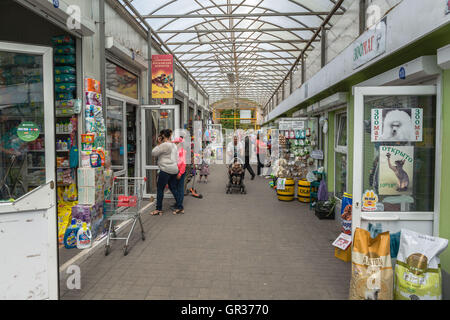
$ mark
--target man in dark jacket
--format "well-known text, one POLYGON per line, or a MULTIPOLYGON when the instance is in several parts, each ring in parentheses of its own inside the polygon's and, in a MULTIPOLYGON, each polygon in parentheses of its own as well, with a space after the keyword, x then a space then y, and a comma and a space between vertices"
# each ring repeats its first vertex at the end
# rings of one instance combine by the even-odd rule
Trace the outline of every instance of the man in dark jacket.
POLYGON ((255 174, 250 164, 250 140, 249 136, 246 136, 245 139, 245 161, 244 170, 247 169, 251 175, 252 176, 251 179, 252 181, 255 177, 255 174))

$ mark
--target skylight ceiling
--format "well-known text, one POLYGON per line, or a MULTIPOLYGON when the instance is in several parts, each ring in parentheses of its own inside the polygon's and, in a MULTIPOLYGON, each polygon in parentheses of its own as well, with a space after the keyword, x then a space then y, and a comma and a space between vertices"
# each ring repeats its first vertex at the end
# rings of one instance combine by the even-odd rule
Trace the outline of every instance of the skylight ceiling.
MULTIPOLYGON (((210 96, 210 103, 226 98, 248 98, 264 105, 290 71, 294 63, 306 47, 310 50, 320 44, 320 35, 318 31, 330 13, 341 0, 162 0, 158 1, 148 0, 120 0, 121 4, 132 6, 138 11, 140 15, 210 96), (318 33, 314 41, 310 42, 316 33, 318 33)), ((352 0, 345 0, 324 27, 329 29, 339 16, 343 14, 352 0)))

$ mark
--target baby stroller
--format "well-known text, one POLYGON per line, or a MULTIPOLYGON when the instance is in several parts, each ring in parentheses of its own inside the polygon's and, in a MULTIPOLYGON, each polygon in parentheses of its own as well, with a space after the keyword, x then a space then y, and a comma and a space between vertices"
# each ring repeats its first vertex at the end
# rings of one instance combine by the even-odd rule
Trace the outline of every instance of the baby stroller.
POLYGON ((242 161, 237 158, 234 158, 233 163, 229 165, 228 170, 228 176, 229 180, 227 185, 226 186, 226 193, 229 194, 233 193, 233 191, 238 191, 242 194, 246 194, 246 188, 244 184, 245 171, 244 168, 242 161))

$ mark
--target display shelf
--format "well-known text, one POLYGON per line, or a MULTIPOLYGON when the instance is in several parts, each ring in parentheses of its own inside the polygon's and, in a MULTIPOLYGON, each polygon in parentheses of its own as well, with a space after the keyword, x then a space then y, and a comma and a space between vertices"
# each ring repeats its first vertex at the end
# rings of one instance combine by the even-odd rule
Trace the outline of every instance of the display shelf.
POLYGON ((70 135, 74 133, 75 132, 56 132, 56 135, 70 135))
POLYGON ((59 150, 56 150, 56 152, 68 152, 71 150, 67 149, 63 149, 59 150))
POLYGON ((73 169, 70 167, 55 167, 58 169, 73 169))
POLYGON ((57 118, 70 118, 77 115, 77 114, 74 113, 72 114, 56 115, 54 116, 57 118))
POLYGON ((43 150, 29 150, 26 152, 34 152, 36 153, 41 152, 45 152, 45 149, 41 149, 43 150))
POLYGON ((35 170, 40 169, 38 170, 47 169, 44 167, 29 167, 26 169, 31 170, 35 170))

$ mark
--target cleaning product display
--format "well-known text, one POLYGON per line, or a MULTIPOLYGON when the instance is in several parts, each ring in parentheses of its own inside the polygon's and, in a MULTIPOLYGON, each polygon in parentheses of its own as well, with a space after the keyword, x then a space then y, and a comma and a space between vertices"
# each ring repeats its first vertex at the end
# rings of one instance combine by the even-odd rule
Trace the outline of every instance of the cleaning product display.
POLYGON ((90 226, 88 226, 86 222, 82 222, 82 227, 78 229, 76 239, 76 245, 78 249, 86 249, 91 247, 92 243, 92 236, 90 230, 90 226))

